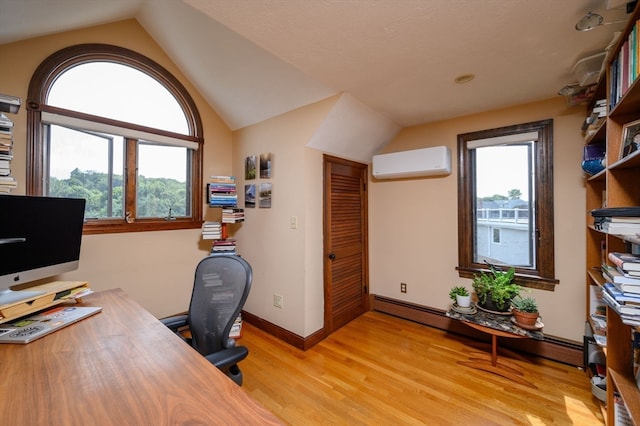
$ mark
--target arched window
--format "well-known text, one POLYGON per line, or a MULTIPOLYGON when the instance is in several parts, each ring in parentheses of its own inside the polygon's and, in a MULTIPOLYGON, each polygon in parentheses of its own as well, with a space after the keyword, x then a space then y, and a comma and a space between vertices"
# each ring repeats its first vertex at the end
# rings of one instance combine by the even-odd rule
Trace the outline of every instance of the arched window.
POLYGON ((28 129, 27 194, 83 198, 87 201, 85 216, 85 233, 126 232, 200 227, 202 218, 202 127, 199 114, 191 97, 179 81, 160 65, 135 52, 115 46, 99 44, 84 44, 63 49, 51 55, 38 67, 30 83, 28 97, 28 129))

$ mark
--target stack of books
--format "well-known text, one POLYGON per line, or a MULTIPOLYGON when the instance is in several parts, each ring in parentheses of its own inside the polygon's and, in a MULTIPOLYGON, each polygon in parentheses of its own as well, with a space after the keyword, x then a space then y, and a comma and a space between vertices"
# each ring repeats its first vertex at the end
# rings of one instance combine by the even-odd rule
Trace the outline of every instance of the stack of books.
POLYGON ((591 214, 594 218, 594 228, 607 233, 617 235, 622 237, 628 241, 633 242, 640 240, 640 207, 616 207, 614 208, 608 208, 592 210, 591 214))
POLYGON ((586 140, 593 135, 605 121, 607 116, 607 99, 598 99, 595 103, 591 113, 585 120, 583 123, 582 130, 586 140))
POLYGON ((640 324, 640 255, 636 255, 628 253, 610 252, 607 257, 616 266, 602 265, 603 276, 607 281, 603 287, 603 298, 606 304, 618 313, 623 323, 635 326, 640 324))
POLYGON ((0 193, 8 193, 18 185, 15 179, 11 174, 11 161, 13 158, 12 152, 13 138, 13 122, 4 114, 0 112, 0 193))
POLYGON ((222 223, 236 223, 244 221, 244 209, 238 208, 227 207, 222 209, 222 223))
POLYGON ((229 335, 229 337, 237 339, 241 337, 242 333, 242 319, 241 314, 239 314, 231 328, 229 335))
POLYGON ((202 239, 222 239, 222 226, 220 222, 204 222, 202 229, 202 239))
POLYGON ((237 198, 235 177, 231 176, 211 176, 211 180, 207 185, 207 190, 208 202, 210 207, 237 207, 237 198))
POLYGON ((236 243, 235 239, 225 239, 221 240, 216 240, 213 242, 210 254, 213 255, 236 255, 236 243))

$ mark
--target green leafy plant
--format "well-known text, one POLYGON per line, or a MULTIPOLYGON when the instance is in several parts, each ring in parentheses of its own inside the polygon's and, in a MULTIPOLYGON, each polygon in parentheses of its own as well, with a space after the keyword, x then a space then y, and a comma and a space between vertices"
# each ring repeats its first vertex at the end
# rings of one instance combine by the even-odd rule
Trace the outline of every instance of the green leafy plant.
POLYGON ((514 298, 511 302, 512 307, 517 310, 521 312, 532 313, 538 313, 538 307, 537 302, 534 298, 530 297, 521 297, 519 296, 514 298))
POLYGON ((484 306, 490 299, 499 310, 507 310, 510 305, 512 299, 520 293, 521 287, 513 282, 515 275, 515 270, 512 266, 507 272, 497 270, 493 265, 489 265, 490 269, 488 273, 483 271, 479 274, 474 274, 472 285, 480 303, 484 306))
POLYGON ((456 297, 457 295, 462 296, 469 296, 469 292, 466 287, 460 286, 455 286, 449 291, 449 296, 451 300, 456 301, 456 297))

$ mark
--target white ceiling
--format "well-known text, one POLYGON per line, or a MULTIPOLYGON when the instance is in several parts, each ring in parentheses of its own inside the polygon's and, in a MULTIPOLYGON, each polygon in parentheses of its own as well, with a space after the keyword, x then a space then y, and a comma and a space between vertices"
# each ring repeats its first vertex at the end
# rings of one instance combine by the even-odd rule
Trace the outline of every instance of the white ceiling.
POLYGON ((241 128, 339 93, 348 93, 363 107, 393 124, 403 127, 554 97, 561 87, 576 80, 571 70, 578 60, 604 50, 624 24, 603 25, 588 32, 575 31, 574 24, 590 10, 599 10, 608 23, 625 17, 624 8, 606 10, 607 6, 625 5, 622 0, 253 0, 0 0, 0 44, 135 17, 181 69, 232 129, 241 128), (461 85, 453 83, 455 77, 468 73, 477 75, 472 82, 461 85))

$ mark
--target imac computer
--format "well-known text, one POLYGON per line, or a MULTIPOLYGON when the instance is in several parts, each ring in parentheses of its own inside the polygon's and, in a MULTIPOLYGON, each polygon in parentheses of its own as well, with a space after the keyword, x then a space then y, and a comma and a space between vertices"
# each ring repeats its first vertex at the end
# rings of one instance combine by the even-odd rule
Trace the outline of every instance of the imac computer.
POLYGON ((20 284, 24 284, 74 270, 78 268, 84 220, 85 199, 10 195, 0 195, 0 306, 18 302, 43 293, 38 291, 20 290, 13 291, 11 287, 20 284))

